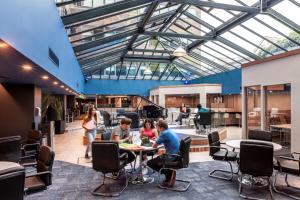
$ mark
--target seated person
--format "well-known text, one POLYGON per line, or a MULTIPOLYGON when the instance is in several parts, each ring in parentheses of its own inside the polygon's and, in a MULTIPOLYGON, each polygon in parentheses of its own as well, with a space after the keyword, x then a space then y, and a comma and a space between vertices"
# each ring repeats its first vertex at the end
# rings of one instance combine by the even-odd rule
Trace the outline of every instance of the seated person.
MULTIPOLYGON (((163 144, 166 150, 167 155, 168 154, 178 154, 180 144, 178 136, 170 129, 168 129, 168 125, 166 121, 164 120, 159 120, 157 123, 157 128, 160 134, 158 138, 154 144, 152 145, 155 149, 158 145, 163 144)), ((163 161, 174 161, 176 158, 172 156, 161 155, 157 157, 148 161, 147 164, 148 166, 156 171, 159 171, 163 166, 163 161)), ((171 170, 169 169, 168 169, 160 171, 165 175, 166 178, 164 182, 163 181, 163 185, 167 187, 171 187, 174 186, 176 179, 176 171, 171 170)))
MULTIPOLYGON (((201 104, 197 104, 197 108, 198 110, 196 116, 195 114, 194 122, 196 129, 197 129, 201 128, 197 125, 201 124, 200 119, 201 121, 200 117, 200 113, 204 113, 209 112, 209 109, 205 108, 203 108, 201 104)), ((206 125, 203 125, 203 128, 206 129, 206 125)))
POLYGON ((182 106, 180 108, 180 112, 176 120, 174 121, 178 122, 178 120, 181 126, 182 124, 182 119, 187 117, 189 114, 187 111, 187 109, 185 105, 186 104, 182 104, 182 106))
MULTIPOLYGON (((156 140, 158 138, 158 134, 157 131, 154 126, 153 121, 154 120, 149 119, 145 119, 143 127, 140 130, 140 137, 143 142, 144 138, 146 138, 148 142, 151 138, 151 140, 156 140)), ((147 155, 149 154, 144 154, 143 156, 143 160, 147 160, 147 155)), ((152 151, 148 153, 150 154, 148 155, 155 155, 152 153, 154 153, 157 151, 153 152, 152 151)))
MULTIPOLYGON (((113 130, 111 136, 111 140, 116 141, 119 143, 128 142, 129 142, 130 136, 130 128, 132 120, 128 118, 125 118, 121 120, 120 125, 113 130)), ((121 149, 119 150, 120 154, 125 153, 127 153, 128 157, 128 163, 129 163, 133 162, 136 158, 135 154, 132 152, 128 150, 121 149)))

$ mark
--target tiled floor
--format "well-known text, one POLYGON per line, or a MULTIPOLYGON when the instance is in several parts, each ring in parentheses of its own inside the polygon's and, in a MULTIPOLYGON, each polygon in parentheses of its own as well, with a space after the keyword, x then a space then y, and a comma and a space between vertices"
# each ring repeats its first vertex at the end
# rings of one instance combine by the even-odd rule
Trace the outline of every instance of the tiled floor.
MULTIPOLYGON (((63 134, 59 135, 55 135, 54 140, 54 149, 56 154, 55 159, 69 162, 74 163, 84 164, 88 162, 88 159, 83 158, 85 151, 86 146, 83 145, 83 141, 82 136, 83 138, 84 132, 81 126, 81 121, 76 121, 67 125, 67 132, 63 134)), ((193 152, 194 153, 190 153, 190 162, 199 162, 208 161, 212 160, 208 154, 208 152, 201 152, 197 153, 193 152)), ((227 127, 227 139, 241 139, 241 128, 235 127, 227 127)), ((176 127, 172 127, 175 132, 180 130, 180 133, 196 134, 195 129, 176 129, 176 127)))

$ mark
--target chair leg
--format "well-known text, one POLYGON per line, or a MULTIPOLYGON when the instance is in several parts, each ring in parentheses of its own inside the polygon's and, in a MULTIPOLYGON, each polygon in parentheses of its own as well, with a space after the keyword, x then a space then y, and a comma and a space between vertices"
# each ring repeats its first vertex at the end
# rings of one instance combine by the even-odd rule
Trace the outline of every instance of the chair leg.
MULTIPOLYGON (((286 193, 280 190, 279 190, 276 188, 277 176, 279 173, 278 171, 275 175, 273 183, 272 187, 273 185, 273 190, 277 193, 281 194, 285 196, 287 196, 293 199, 300 200, 300 197, 297 197, 286 193)), ((287 185, 287 187, 291 187, 295 189, 298 189, 299 191, 300 188, 299 188, 292 186, 289 185, 288 180, 287 174, 286 173, 285 180, 285 181, 287 185)))
POLYGON ((228 162, 230 166, 230 171, 224 170, 214 170, 209 173, 209 176, 215 178, 217 178, 230 181, 233 179, 234 174, 236 174, 239 172, 233 172, 233 169, 232 164, 229 160, 228 162), (228 178, 227 178, 223 176, 219 176, 214 174, 216 172, 230 173, 232 175, 228 178))
POLYGON ((174 191, 183 192, 187 191, 192 183, 192 182, 188 180, 176 179, 175 186, 176 184, 176 182, 181 182, 186 183, 186 186, 182 188, 176 187, 166 187, 162 185, 160 181, 161 171, 165 169, 170 169, 168 170, 176 171, 176 170, 169 168, 161 168, 158 173, 158 187, 162 189, 170 190, 174 191))
POLYGON ((124 187, 119 191, 115 193, 108 193, 102 192, 98 192, 98 190, 102 188, 105 184, 106 175, 104 174, 103 180, 102 184, 92 191, 92 194, 98 196, 114 197, 118 196, 127 188, 128 184, 128 179, 127 174, 125 168, 123 168, 125 175, 126 182, 124 187))
MULTIPOLYGON (((246 199, 259 200, 264 200, 264 199, 253 197, 244 195, 243 193, 242 195, 242 186, 243 182, 242 184, 243 175, 241 174, 239 181, 239 196, 246 199)), ((272 200, 274 199, 272 191, 272 187, 271 182, 269 177, 268 176, 268 181, 270 196, 272 200)))

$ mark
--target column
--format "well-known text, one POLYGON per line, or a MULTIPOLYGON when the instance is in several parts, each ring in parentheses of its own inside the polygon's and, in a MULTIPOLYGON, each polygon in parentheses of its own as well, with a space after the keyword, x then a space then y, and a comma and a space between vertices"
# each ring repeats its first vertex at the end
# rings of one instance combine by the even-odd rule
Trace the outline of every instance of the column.
POLYGON ((207 106, 207 94, 208 93, 204 92, 199 94, 200 96, 199 95, 200 99, 199 97, 199 102, 202 106, 202 107, 206 108, 207 106))
POLYGON ((158 102, 160 106, 165 107, 165 94, 164 93, 160 93, 159 96, 158 100, 159 98, 158 102))
POLYGON ((246 139, 247 137, 247 118, 248 114, 247 103, 247 95, 248 95, 247 91, 247 87, 242 87, 242 139, 246 139))
POLYGON ((261 92, 261 130, 266 130, 266 110, 267 112, 266 103, 266 88, 265 86, 261 86, 260 88, 261 92))

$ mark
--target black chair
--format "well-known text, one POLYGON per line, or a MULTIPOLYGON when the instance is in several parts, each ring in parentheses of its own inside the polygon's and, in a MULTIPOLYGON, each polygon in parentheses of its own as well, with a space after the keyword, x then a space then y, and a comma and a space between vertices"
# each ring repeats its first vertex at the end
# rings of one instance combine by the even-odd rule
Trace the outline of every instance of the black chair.
POLYGON ((102 184, 92 191, 93 196, 94 195, 107 196, 118 196, 127 188, 128 184, 127 173, 126 175, 125 167, 127 163, 127 157, 128 157, 126 153, 119 155, 119 147, 117 142, 109 141, 94 141, 92 144, 92 163, 93 169, 97 171, 102 172, 104 176, 102 184), (114 186, 110 187, 108 193, 105 189, 105 184, 106 174, 109 173, 118 173, 120 172, 124 172, 126 180, 125 186, 120 190, 113 193, 112 194, 112 189, 116 188, 114 186))
POLYGON ((219 169, 211 171, 209 174, 210 177, 218 178, 220 179, 232 181, 234 174, 237 174, 237 172, 233 172, 232 162, 237 160, 237 153, 233 151, 229 151, 227 148, 221 147, 221 144, 224 144, 220 142, 219 134, 216 130, 208 135, 209 149, 209 154, 214 160, 225 161, 229 163, 230 167, 230 171, 224 170, 219 170, 219 169), (227 177, 215 175, 215 171, 216 172, 230 173, 232 175, 229 177, 227 177))
POLYGON ((102 113, 104 124, 106 129, 109 128, 109 129, 113 127, 118 125, 118 123, 113 121, 111 118, 110 114, 108 112, 104 111, 102 113))
POLYGON ((25 181, 25 187, 26 193, 31 193, 37 191, 46 189, 47 187, 48 186, 52 184, 52 168, 54 160, 55 153, 51 149, 50 147, 46 146, 41 146, 39 152, 39 154, 37 162, 37 173, 26 176, 25 181))
POLYGON ((300 190, 300 188, 295 186, 290 185, 288 181, 288 174, 300 177, 300 152, 293 152, 289 157, 287 156, 280 156, 277 158, 277 162, 274 165, 274 169, 278 170, 278 171, 275 176, 275 178, 273 182, 273 187, 275 192, 282 194, 294 199, 300 199, 300 196, 297 197, 292 194, 289 194, 276 188, 276 184, 277 178, 278 173, 285 173, 285 182, 287 186, 293 188, 297 190, 300 190), (298 155, 298 159, 297 159, 295 155, 298 155))
POLYGON ((187 191, 191 184, 191 181, 186 180, 176 179, 176 181, 182 182, 187 184, 186 186, 182 188, 176 187, 167 187, 163 186, 160 182, 160 179, 161 171, 166 169, 171 170, 176 172, 176 170, 184 168, 187 168, 189 164, 189 151, 191 142, 191 138, 189 137, 185 137, 187 138, 182 139, 180 143, 180 145, 179 154, 165 154, 162 156, 174 156, 176 159, 173 161, 166 161, 163 163, 163 167, 160 169, 159 174, 159 187, 165 189, 182 192, 187 191))
POLYGON ((248 139, 259 140, 267 141, 272 142, 272 133, 268 131, 258 130, 249 130, 248 135, 248 139))
POLYGON ((273 200, 273 196, 271 182, 270 177, 272 176, 273 172, 273 145, 271 144, 259 142, 247 141, 242 141, 240 145, 240 152, 239 167, 241 174, 239 178, 239 191, 240 197, 251 199, 260 199, 258 198, 247 196, 242 194, 243 176, 245 175, 249 175, 255 178, 257 177, 268 180, 267 181, 269 186, 269 190, 271 197, 273 200))
POLYGON ((134 112, 126 112, 122 115, 126 117, 126 118, 130 118, 132 120, 131 127, 133 129, 141 128, 140 127, 140 119, 138 115, 138 113, 134 112))
POLYGON ((23 200, 24 194, 24 186, 25 172, 24 168, 20 165, 14 162, 8 162, 0 161, 0 193, 1 199, 8 200, 23 200))
POLYGON ((28 133, 26 141, 22 144, 23 155, 26 156, 30 155, 38 157, 37 155, 39 151, 40 146, 42 142, 42 135, 40 131, 34 130, 30 130, 28 133))
POLYGON ((205 112, 201 113, 197 113, 195 117, 196 117, 196 122, 199 123, 199 128, 202 124, 205 128, 207 126, 211 127, 210 128, 211 131, 212 121, 212 113, 210 112, 203 113, 205 112))
POLYGON ((19 162, 20 161, 22 156, 21 145, 21 136, 13 136, 9 137, 4 137, 0 138, 0 160, 3 161, 19 162))
POLYGON ((120 116, 124 116, 125 110, 126 109, 116 109, 117 114, 116 117, 120 116))
POLYGON ((111 132, 105 131, 107 132, 102 133, 101 136, 101 140, 106 140, 107 141, 111 140, 111 132))

